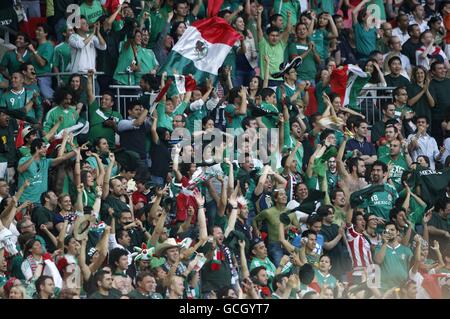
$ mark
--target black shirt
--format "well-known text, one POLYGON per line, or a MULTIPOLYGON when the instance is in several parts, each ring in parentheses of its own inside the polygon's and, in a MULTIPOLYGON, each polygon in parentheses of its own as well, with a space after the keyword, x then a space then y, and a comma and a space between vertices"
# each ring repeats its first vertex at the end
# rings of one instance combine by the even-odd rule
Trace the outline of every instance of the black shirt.
MULTIPOLYGON (((347 247, 343 238, 342 238, 333 249, 326 251, 330 258, 332 267, 330 272, 337 278, 340 279, 341 276, 352 269, 352 263, 347 247)), ((335 224, 327 225, 323 224, 320 232, 324 238, 324 242, 328 242, 333 240, 337 236, 339 232, 339 226, 335 224)))
POLYGON ((409 38, 402 46, 402 54, 403 54, 409 58, 410 64, 415 66, 417 65, 416 58, 416 50, 420 48, 421 46, 420 40, 418 43, 413 43, 411 38, 409 38))
POLYGON ((397 77, 395 77, 391 74, 389 74, 385 76, 385 79, 388 87, 403 87, 407 88, 410 84, 410 81, 406 78, 404 76, 400 75, 397 77))

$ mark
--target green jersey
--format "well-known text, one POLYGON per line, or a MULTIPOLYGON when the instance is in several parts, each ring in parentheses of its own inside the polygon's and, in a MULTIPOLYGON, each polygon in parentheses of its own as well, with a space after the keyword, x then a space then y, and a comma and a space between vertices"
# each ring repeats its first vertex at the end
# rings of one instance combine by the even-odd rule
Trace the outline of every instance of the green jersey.
POLYGON ((129 69, 133 62, 137 63, 137 56, 134 55, 134 51, 131 45, 127 47, 129 48, 122 47, 117 64, 113 78, 118 82, 123 85, 136 85, 135 78, 135 72, 131 72, 131 74, 126 73, 129 69), (126 74, 120 74, 125 73, 126 74))
POLYGON ((368 213, 376 215, 378 217, 384 218, 387 222, 389 219, 389 213, 394 205, 395 201, 398 197, 398 194, 396 190, 392 185, 385 183, 384 186, 384 191, 378 192, 374 192, 369 199, 368 206, 368 213))
MULTIPOLYGON (((294 149, 297 142, 297 141, 290 133, 289 122, 285 122, 283 123, 284 127, 284 146, 289 148, 294 149)), ((296 152, 295 156, 296 164, 296 168, 298 172, 302 172, 303 159, 304 155, 304 150, 303 143, 296 152)))
POLYGON ((183 101, 176 107, 174 111, 170 114, 167 113, 165 108, 165 104, 161 102, 158 104, 156 108, 158 116, 158 127, 164 127, 171 131, 173 131, 173 118, 174 116, 183 114, 186 109, 188 105, 187 103, 183 101))
POLYGON ((328 57, 329 53, 328 46, 328 41, 327 39, 328 35, 328 31, 324 29, 315 29, 315 30, 311 36, 311 41, 314 42, 317 51, 319 55, 321 60, 325 62, 328 57))
POLYGON ((376 49, 376 45, 377 31, 376 27, 372 27, 366 30, 362 23, 357 23, 353 25, 353 29, 355 34, 356 51, 363 56, 368 57, 370 53, 376 49))
POLYGON ((271 282, 275 275, 276 269, 275 265, 273 264, 271 260, 267 257, 263 260, 262 260, 258 258, 254 257, 251 262, 250 267, 250 271, 254 269, 255 268, 260 267, 262 266, 266 268, 267 275, 269 279, 271 282))
POLYGON ((141 47, 138 47, 138 63, 140 66, 140 71, 136 76, 135 81, 138 86, 140 79, 142 75, 148 73, 153 70, 157 69, 158 65, 159 67, 159 62, 158 62, 154 53, 153 50, 141 47))
POLYGON ((287 1, 287 2, 280 0, 275 0, 273 7, 274 13, 280 14, 283 18, 283 29, 287 28, 286 27, 288 17, 287 14, 288 10, 291 14, 291 23, 294 27, 298 19, 298 15, 300 11, 300 3, 296 1, 287 1))
POLYGON ((40 57, 44 59, 47 63, 42 67, 38 64, 35 56, 32 57, 31 62, 35 68, 36 73, 38 76, 47 73, 51 73, 52 69, 51 67, 53 59, 54 49, 53 44, 49 41, 45 41, 47 42, 42 43, 37 47, 37 51, 40 57))
POLYGON ((267 112, 274 112, 278 114, 276 115, 270 115, 264 116, 262 117, 262 121, 267 128, 268 129, 269 129, 277 127, 278 119, 278 115, 279 111, 275 105, 269 103, 263 102, 260 107, 263 110, 267 112))
MULTIPOLYGON (((380 266, 381 270, 381 289, 386 290, 396 287, 400 287, 404 285, 408 278, 408 274, 410 267, 410 261, 413 255, 411 249, 405 246, 399 244, 395 247, 390 247, 388 244, 386 248, 386 253, 383 262, 380 266)), ((380 251, 382 246, 378 245, 375 249, 375 255, 380 251)))
POLYGON ((321 289, 325 286, 326 286, 329 288, 333 289, 336 287, 337 281, 335 277, 333 275, 329 274, 326 275, 321 272, 320 270, 316 269, 314 269, 315 274, 315 278, 317 282, 321 289))
POLYGON ((224 109, 227 122, 227 128, 231 128, 235 129, 235 135, 237 135, 241 134, 243 130, 241 124, 246 115, 238 114, 236 112, 236 108, 238 107, 233 104, 228 104, 224 109))
MULTIPOLYGON (((33 97, 33 92, 23 87, 22 90, 18 91, 11 90, 3 94, 0 100, 0 105, 4 106, 8 109, 12 110, 16 110, 23 109, 27 103, 31 101, 33 97)), ((37 103, 28 113, 27 111, 27 116, 31 117, 37 120, 42 117, 42 109, 40 103, 37 103)))
POLYGON ((390 148, 389 144, 385 144, 385 145, 380 146, 377 151, 377 154, 378 158, 384 157, 385 156, 389 156, 390 154, 390 148))
MULTIPOLYGON (((17 49, 13 50, 11 50, 6 52, 3 57, 0 63, 0 65, 4 67, 8 70, 9 74, 11 74, 20 70, 20 67, 22 63, 17 60, 17 49)), ((32 53, 27 50, 25 50, 24 55, 23 53, 22 59, 24 63, 29 63, 31 59, 31 54, 32 53)))
POLYGON ((123 119, 120 113, 111 109, 109 110, 101 108, 95 99, 92 104, 89 105, 89 119, 90 123, 89 134, 89 139, 91 143, 94 143, 97 139, 102 137, 106 139, 108 143, 110 149, 115 149, 115 136, 116 134, 113 128, 103 126, 103 122, 108 119, 113 119, 116 124, 123 119))
POLYGON ((415 112, 406 104, 405 104, 401 106, 396 106, 395 109, 395 116, 396 118, 400 118, 404 116, 405 113, 410 113, 415 112))
POLYGON ((93 0, 93 1, 92 5, 88 5, 85 1, 80 6, 80 15, 81 15, 87 18, 86 19, 89 25, 91 25, 95 23, 98 19, 100 17, 103 15, 103 8, 99 0, 93 0))
MULTIPOLYGON (((18 185, 19 189, 27 179, 31 185, 26 188, 19 200, 20 204, 28 200, 34 203, 40 203, 40 195, 48 190, 48 171, 50 167, 53 160, 44 157, 37 161, 35 159, 30 165, 27 170, 22 173, 19 173, 18 185)), ((19 161, 18 165, 20 166, 26 162, 31 158, 29 157, 22 157, 19 161)))
POLYGON ((200 100, 193 102, 190 107, 191 109, 191 114, 190 112, 186 122, 186 127, 189 131, 191 134, 195 131, 200 131, 202 130, 201 123, 202 119, 207 116, 208 110, 204 102, 201 106, 200 104, 204 101, 200 100), (191 108, 196 108, 194 110, 191 108))
POLYGON ((408 165, 405 158, 402 154, 399 154, 399 155, 395 161, 390 155, 381 157, 380 156, 379 160, 386 164, 391 166, 389 173, 389 177, 391 178, 395 188, 399 190, 402 184, 401 182, 401 178, 404 171, 408 169, 408 165))
MULTIPOLYGON (((316 63, 314 59, 314 54, 310 51, 303 59, 301 65, 297 67, 297 74, 299 79, 303 80, 307 80, 311 81, 315 79, 317 72, 317 67, 316 63)), ((300 55, 309 50, 309 48, 307 43, 290 42, 288 46, 288 55, 290 59, 298 55, 300 55)))
MULTIPOLYGON (((53 57, 52 63, 54 67, 58 68, 59 72, 68 72, 69 68, 68 67, 71 61, 71 48, 68 43, 64 42, 62 42, 55 47, 53 57)), ((67 82, 69 78, 69 76, 62 76, 61 78, 67 85, 68 83, 67 82)))
POLYGON ((62 116, 63 120, 57 131, 57 133, 61 131, 66 128, 68 128, 77 124, 79 117, 78 113, 74 108, 70 107, 66 109, 60 106, 55 106, 47 113, 43 128, 44 132, 48 133, 51 129, 58 121, 59 117, 62 116))

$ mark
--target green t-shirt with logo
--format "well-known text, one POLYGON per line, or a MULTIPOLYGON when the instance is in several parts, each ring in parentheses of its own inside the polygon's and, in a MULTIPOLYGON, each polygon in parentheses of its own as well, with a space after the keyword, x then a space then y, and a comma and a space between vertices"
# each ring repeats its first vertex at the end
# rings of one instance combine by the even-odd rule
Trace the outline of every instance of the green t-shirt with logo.
MULTIPOLYGON (((411 249, 403 245, 399 244, 394 248, 387 245, 385 256, 383 262, 380 266, 381 270, 381 286, 382 290, 387 290, 396 287, 400 287, 404 285, 408 278, 408 274, 410 267, 410 261, 413 256, 411 249)), ((375 255, 381 250, 381 245, 378 245, 375 249, 375 255)))
MULTIPOLYGON (((46 158, 42 158, 37 161, 33 161, 26 171, 19 173, 18 185, 19 189, 27 179, 30 183, 30 186, 25 189, 22 195, 19 200, 20 204, 28 200, 34 203, 40 203, 40 195, 48 190, 48 171, 50 167, 53 160, 46 158)), ((22 157, 19 161, 18 166, 20 166, 26 162, 31 158, 29 157, 22 157)))
POLYGON ((406 104, 405 104, 401 106, 396 106, 395 109, 395 117, 397 118, 401 118, 403 113, 410 113, 415 112, 406 104))
MULTIPOLYGON (((303 59, 301 65, 297 67, 297 71, 298 79, 311 81, 315 79, 317 72, 317 67, 316 63, 314 59, 314 54, 310 51, 303 59)), ((307 44, 292 42, 288 46, 288 55, 290 59, 297 55, 300 55, 309 49, 307 44)))
POLYGON ((389 213, 393 206, 395 201, 398 197, 398 194, 396 190, 392 185, 385 183, 384 186, 384 191, 378 192, 373 193, 369 199, 368 206, 368 213, 376 215, 378 217, 384 218, 387 222, 389 219, 389 213))
POLYGON ((47 41, 38 45, 37 50, 39 56, 47 61, 47 63, 42 67, 38 64, 36 59, 33 55, 31 62, 35 68, 36 73, 38 76, 47 73, 51 73, 54 50, 53 44, 49 41, 47 41))
POLYGON ((103 15, 103 8, 99 0, 93 0, 93 2, 91 6, 90 6, 85 2, 83 2, 80 6, 80 15, 81 15, 85 16, 87 21, 89 25, 94 24, 97 20, 97 19, 103 15))
POLYGON ((336 278, 332 275, 331 274, 325 275, 319 270, 318 269, 314 269, 315 274, 315 278, 319 286, 322 288, 325 286, 326 286, 329 288, 334 289, 336 286, 337 282, 336 278))
POLYGON ((88 136, 91 143, 94 143, 97 139, 102 137, 106 139, 108 143, 110 149, 114 150, 115 146, 115 132, 113 128, 106 127, 102 124, 106 119, 112 118, 116 124, 123 119, 120 113, 111 109, 108 110, 101 108, 95 99, 89 106, 89 118, 90 126, 88 136))
POLYGON ((391 165, 390 171, 389 172, 389 176, 392 180, 396 189, 399 190, 402 184, 401 182, 401 178, 404 171, 408 169, 408 165, 406 161, 406 160, 402 154, 399 154, 399 155, 395 161, 390 155, 381 157, 378 159, 387 165, 391 165))
POLYGON ((274 277, 276 272, 276 268, 272 261, 267 257, 263 260, 262 260, 258 258, 254 257, 251 262, 250 267, 250 271, 258 267, 260 267, 262 266, 266 268, 267 276, 271 282, 274 277))
MULTIPOLYGON (((12 110, 16 110, 23 109, 28 102, 32 100, 33 96, 33 91, 24 88, 17 92, 11 90, 2 94, 0 101, 0 106, 6 106, 6 108, 12 110)), ((31 117, 37 120, 42 116, 42 109, 40 103, 38 103, 36 108, 33 107, 28 113, 27 111, 27 116, 31 117)))
MULTIPOLYGON (((69 71, 68 67, 71 61, 71 47, 65 42, 61 43, 55 47, 53 56, 52 65, 53 67, 57 67, 59 70, 59 72, 65 72, 69 71)), ((67 85, 67 82, 69 78, 69 76, 61 76, 61 78, 67 85)))
POLYGON ((328 34, 327 30, 323 29, 316 29, 311 36, 311 41, 314 42, 317 51, 322 61, 326 61, 329 55, 328 44, 328 39, 327 41, 328 34))
POLYGON ((171 114, 166 113, 165 106, 166 105, 162 102, 158 103, 156 110, 157 110, 158 117, 158 121, 157 126, 160 127, 164 127, 171 131, 173 131, 173 120, 174 116, 183 114, 186 109, 188 105, 187 103, 183 101, 177 106, 171 114))

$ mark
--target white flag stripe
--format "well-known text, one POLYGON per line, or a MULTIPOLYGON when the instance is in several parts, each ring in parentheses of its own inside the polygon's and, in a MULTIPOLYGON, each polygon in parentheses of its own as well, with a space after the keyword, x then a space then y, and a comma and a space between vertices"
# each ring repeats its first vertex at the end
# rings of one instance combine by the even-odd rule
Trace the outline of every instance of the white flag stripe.
POLYGON ((182 75, 175 75, 175 82, 177 89, 178 93, 181 94, 182 94, 186 93, 185 86, 185 77, 182 75))
POLYGON ((220 43, 213 44, 202 38, 201 33, 193 26, 187 28, 182 37, 172 49, 184 57, 193 61, 196 68, 201 71, 210 73, 217 76, 217 71, 223 63, 231 48, 230 46, 220 43), (199 55, 196 46, 198 41, 201 41, 205 43, 207 47, 207 51, 205 56, 199 55))

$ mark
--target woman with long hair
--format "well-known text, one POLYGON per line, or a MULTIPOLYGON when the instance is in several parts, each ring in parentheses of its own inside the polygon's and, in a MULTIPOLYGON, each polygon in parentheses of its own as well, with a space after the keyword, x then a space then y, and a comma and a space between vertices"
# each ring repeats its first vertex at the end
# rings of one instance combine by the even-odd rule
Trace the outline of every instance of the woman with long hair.
POLYGON ((255 73, 254 69, 258 67, 258 57, 256 49, 255 40, 252 33, 246 28, 246 22, 244 16, 237 16, 233 23, 233 26, 238 33, 242 36, 242 40, 236 43, 239 45, 239 49, 236 54, 235 59, 235 77, 234 86, 237 87, 242 85, 247 86, 251 80, 255 73))
POLYGON ((314 26, 313 32, 311 24, 309 28, 311 42, 312 41, 314 43, 318 53, 319 53, 321 66, 325 64, 329 56, 329 48, 331 40, 335 40, 338 36, 338 31, 334 22, 331 16, 328 12, 321 12, 316 19, 315 15, 312 16, 313 20, 314 26))
POLYGON ((141 66, 139 62, 138 55, 138 50, 141 45, 142 41, 142 32, 139 30, 135 30, 124 45, 120 54, 116 69, 113 78, 119 83, 123 85, 138 85, 140 78, 136 83, 136 74, 141 73, 141 66))
POLYGON ((414 111, 417 116, 425 116, 429 119, 431 119, 431 108, 435 107, 435 102, 429 90, 430 79, 429 75, 427 71, 423 66, 420 65, 412 69, 411 85, 407 88, 409 99, 408 104, 414 111))

